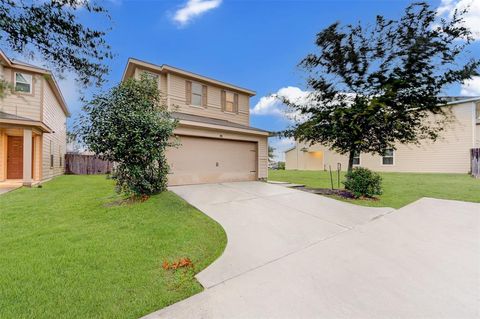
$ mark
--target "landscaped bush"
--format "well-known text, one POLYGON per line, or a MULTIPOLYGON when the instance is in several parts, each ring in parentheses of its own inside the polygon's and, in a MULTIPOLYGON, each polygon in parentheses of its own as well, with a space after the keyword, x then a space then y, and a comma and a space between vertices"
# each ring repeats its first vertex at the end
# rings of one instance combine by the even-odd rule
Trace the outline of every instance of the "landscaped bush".
POLYGON ((159 94, 158 83, 144 73, 139 80, 128 79, 105 93, 96 96, 84 106, 84 114, 79 121, 78 133, 89 150, 94 152, 103 159, 115 163, 115 169, 112 175, 116 182, 116 191, 142 198, 164 191, 167 185, 167 176, 169 169, 166 159, 166 149, 175 144, 172 138, 177 121, 173 119, 164 99, 159 94))
POLYGON ((382 194, 382 187, 381 185, 382 179, 380 175, 366 168, 359 167, 352 170, 352 171, 346 174, 346 179, 344 183, 346 189, 352 192, 355 197, 372 197, 382 194))

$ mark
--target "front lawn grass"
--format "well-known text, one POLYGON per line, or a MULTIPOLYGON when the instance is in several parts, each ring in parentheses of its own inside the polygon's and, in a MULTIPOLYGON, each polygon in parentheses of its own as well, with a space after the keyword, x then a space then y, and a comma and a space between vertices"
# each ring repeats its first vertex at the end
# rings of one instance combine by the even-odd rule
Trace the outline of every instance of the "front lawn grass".
POLYGON ((171 192, 167 192, 152 197, 144 202, 125 205, 111 205, 120 199, 114 192, 113 182, 104 176, 61 176, 39 188, 23 188, 0 196, 0 318, 137 318, 164 307, 201 291, 202 287, 193 277, 193 271, 183 270, 167 271, 162 268, 163 260, 174 261, 185 256, 193 261, 195 273, 200 271, 216 259, 223 251, 226 244, 226 236, 220 225, 171 192))
MULTIPOLYGON (((380 173, 383 180, 383 192, 378 201, 366 200, 355 200, 341 199, 356 204, 366 206, 385 206, 395 208, 399 208, 419 199, 423 197, 431 197, 436 198, 476 202, 480 202, 480 180, 473 178, 466 174, 446 174, 424 173, 380 173)), ((323 171, 276 170, 269 170, 269 180, 280 181, 284 181, 293 183, 304 184, 308 187, 319 188, 330 188, 331 185, 329 172, 323 171)), ((334 181, 334 187, 337 188, 337 177, 336 172, 332 172, 334 181)), ((344 171, 341 174, 341 181, 344 181, 344 171)), ((343 189, 343 183, 339 186, 343 189)))

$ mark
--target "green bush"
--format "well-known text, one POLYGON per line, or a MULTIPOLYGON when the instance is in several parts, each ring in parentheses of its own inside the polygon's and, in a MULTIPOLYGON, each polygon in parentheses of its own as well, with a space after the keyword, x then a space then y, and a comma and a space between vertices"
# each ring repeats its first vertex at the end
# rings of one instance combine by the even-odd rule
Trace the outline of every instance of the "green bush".
POLYGON ((372 197, 382 194, 382 187, 381 185, 382 179, 380 175, 366 168, 359 167, 352 170, 352 171, 346 174, 346 179, 344 183, 346 189, 352 192, 355 197, 372 197))
POLYGON ((165 190, 167 185, 167 176, 169 169, 166 159, 166 149, 174 145, 173 134, 177 121, 172 118, 164 99, 160 95, 157 82, 143 74, 139 80, 129 79, 106 92, 95 96, 92 100, 84 106, 84 113, 78 124, 78 135, 89 149, 104 159, 115 162, 115 169, 112 175, 116 182, 116 190, 127 195, 141 196, 155 194, 165 190))
POLYGON ((285 162, 278 162, 278 164, 277 169, 280 170, 285 170, 285 162))

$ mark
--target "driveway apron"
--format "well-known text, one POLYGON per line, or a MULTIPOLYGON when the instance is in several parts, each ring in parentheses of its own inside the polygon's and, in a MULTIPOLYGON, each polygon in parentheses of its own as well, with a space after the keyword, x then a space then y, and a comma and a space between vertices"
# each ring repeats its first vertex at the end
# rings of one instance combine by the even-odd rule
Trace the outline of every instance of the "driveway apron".
POLYGON ((480 231, 480 204, 424 198, 401 209, 361 207, 305 192, 260 182, 244 182, 172 187, 173 191, 220 223, 227 233, 228 243, 224 254, 196 277, 206 289, 201 293, 149 315, 144 318, 328 318, 479 318, 480 280, 479 235, 480 231))

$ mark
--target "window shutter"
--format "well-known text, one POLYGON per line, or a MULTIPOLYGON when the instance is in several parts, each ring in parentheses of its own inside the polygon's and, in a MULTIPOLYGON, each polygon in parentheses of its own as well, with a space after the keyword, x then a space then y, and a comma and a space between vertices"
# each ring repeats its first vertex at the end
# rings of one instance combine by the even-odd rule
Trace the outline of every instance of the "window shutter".
POLYGON ((221 107, 222 111, 225 111, 226 103, 226 92, 227 91, 223 90, 221 92, 221 107))
POLYGON ((238 101, 239 103, 239 97, 237 93, 235 93, 234 96, 234 112, 237 113, 239 112, 238 101))
POLYGON ((190 81, 186 81, 186 104, 189 105, 192 103, 192 82, 190 81))
POLYGON ((202 105, 203 107, 207 107, 207 100, 208 102, 207 95, 207 87, 208 86, 204 85, 202 87, 202 105))

